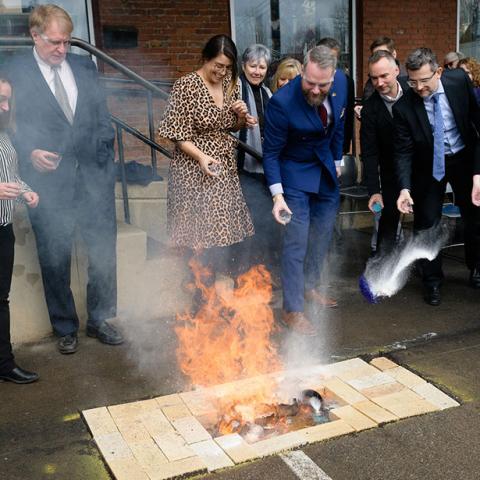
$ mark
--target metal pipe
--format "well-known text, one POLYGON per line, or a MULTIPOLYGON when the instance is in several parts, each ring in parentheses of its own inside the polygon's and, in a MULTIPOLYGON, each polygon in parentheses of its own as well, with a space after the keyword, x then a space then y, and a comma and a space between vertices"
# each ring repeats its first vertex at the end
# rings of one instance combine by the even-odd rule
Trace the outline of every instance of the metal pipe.
POLYGON ((129 224, 131 223, 130 218, 128 191, 126 179, 125 167, 123 145, 122 128, 119 124, 115 124, 116 131, 118 150, 120 169, 121 175, 122 193, 123 199, 124 213, 125 223, 129 224))

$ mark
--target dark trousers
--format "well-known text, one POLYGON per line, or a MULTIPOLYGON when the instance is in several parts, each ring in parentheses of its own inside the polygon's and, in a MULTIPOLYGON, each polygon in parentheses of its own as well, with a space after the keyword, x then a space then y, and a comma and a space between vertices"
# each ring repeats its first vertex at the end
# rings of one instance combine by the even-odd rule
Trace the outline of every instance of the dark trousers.
MULTIPOLYGON (((455 204, 459 207, 464 225, 465 254, 466 264, 469 269, 480 268, 480 208, 473 205, 471 200, 472 182, 473 175, 470 161, 465 150, 451 157, 446 157, 445 165, 446 169, 446 175, 441 181, 437 181, 431 176, 419 179, 413 184, 412 195, 414 202, 414 231, 419 231, 431 228, 439 223, 441 219, 446 186, 447 182, 451 184, 455 197, 455 204)), ((443 278, 441 253, 433 261, 423 260, 420 263, 424 284, 428 286, 439 286, 442 282, 443 278)))
POLYGON ((384 207, 381 212, 379 223, 376 248, 377 254, 389 253, 395 245, 400 213, 397 207, 396 203, 398 196, 398 189, 396 183, 387 179, 382 179, 382 195, 384 207))
POLYGON ((40 207, 30 211, 30 217, 35 235, 47 306, 54 333, 60 336, 77 333, 79 322, 70 285, 71 273, 71 254, 76 228, 80 232, 86 247, 88 262, 87 304, 88 325, 95 326, 116 315, 117 293, 116 264, 116 224, 113 191, 106 194, 103 202, 93 201, 80 184, 75 195, 75 207, 48 209, 40 207))
POLYGON ((320 193, 315 194, 284 187, 284 196, 286 202, 293 214, 290 222, 285 228, 282 253, 281 272, 283 295, 283 309, 288 312, 304 312, 304 296, 305 290, 316 288, 319 284, 323 263, 330 244, 339 205, 339 192, 337 184, 333 185, 328 173, 323 173, 320 188, 320 193))
POLYGON ((15 241, 12 224, 4 226, 0 226, 0 374, 7 373, 11 371, 15 366, 10 337, 10 322, 9 299, 9 295, 12 277, 14 260, 14 243, 15 241))

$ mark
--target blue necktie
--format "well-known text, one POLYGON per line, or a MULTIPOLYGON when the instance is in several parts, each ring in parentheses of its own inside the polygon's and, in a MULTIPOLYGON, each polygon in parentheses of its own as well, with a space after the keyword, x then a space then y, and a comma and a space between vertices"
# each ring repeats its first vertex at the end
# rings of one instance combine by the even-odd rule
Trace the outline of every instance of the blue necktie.
POLYGON ((439 93, 433 94, 434 108, 434 147, 433 170, 433 176, 437 181, 441 181, 445 175, 445 157, 444 134, 444 126, 442 114, 439 99, 439 93))

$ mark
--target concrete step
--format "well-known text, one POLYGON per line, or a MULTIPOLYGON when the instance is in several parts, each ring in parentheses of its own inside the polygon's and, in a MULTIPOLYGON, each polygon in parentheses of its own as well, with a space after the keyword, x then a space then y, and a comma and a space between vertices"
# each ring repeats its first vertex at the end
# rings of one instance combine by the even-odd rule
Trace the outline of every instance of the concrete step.
MULTIPOLYGON (((51 334, 51 327, 44 297, 43 285, 38 260, 35 240, 28 216, 24 209, 18 209, 14 222, 16 242, 14 272, 10 297, 12 342, 19 343, 35 341, 51 334)), ((119 222, 118 226, 117 243, 117 280, 119 303, 120 308, 124 305, 129 304, 135 299, 136 289, 131 288, 136 282, 137 275, 143 271, 146 260, 146 253, 147 237, 146 232, 134 226, 119 222)), ((83 244, 80 236, 77 237, 72 256, 72 269, 71 286, 81 323, 85 326, 86 318, 86 306, 85 302, 87 261, 83 244)))

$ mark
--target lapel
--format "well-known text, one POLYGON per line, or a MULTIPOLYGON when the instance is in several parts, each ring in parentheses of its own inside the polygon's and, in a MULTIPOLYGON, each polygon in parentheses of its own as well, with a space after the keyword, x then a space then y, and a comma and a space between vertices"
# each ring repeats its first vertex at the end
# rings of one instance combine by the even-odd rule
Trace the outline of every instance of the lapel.
POLYGON ((46 81, 36 61, 33 52, 27 57, 28 59, 29 67, 32 73, 32 77, 28 80, 33 82, 35 86, 35 90, 38 94, 37 98, 46 100, 52 109, 66 121, 67 121, 65 116, 61 108, 46 81))
POLYGON ((85 69, 76 61, 77 59, 73 54, 67 54, 67 60, 70 67, 72 71, 75 81, 77 89, 77 99, 75 111, 74 116, 74 123, 79 118, 81 111, 82 105, 85 105, 84 98, 86 94, 86 86, 89 85, 88 79, 84 77, 86 77, 85 73, 85 69))
POLYGON ((454 86, 447 75, 442 75, 441 80, 444 90, 446 96, 451 110, 453 114, 457 128, 461 134, 460 129, 463 124, 462 122, 462 118, 465 114, 465 112, 460 111, 461 107, 461 104, 456 97, 456 93, 459 89, 455 89, 455 84, 454 86))
POLYGON ((379 93, 375 89, 375 92, 373 93, 377 107, 375 110, 377 112, 378 116, 377 120, 379 125, 393 125, 393 118, 390 114, 384 102, 379 93))
POLYGON ((431 126, 429 122, 424 103, 423 98, 416 93, 412 91, 411 93, 413 101, 413 108, 418 118, 421 127, 425 136, 433 149, 433 134, 431 126))

